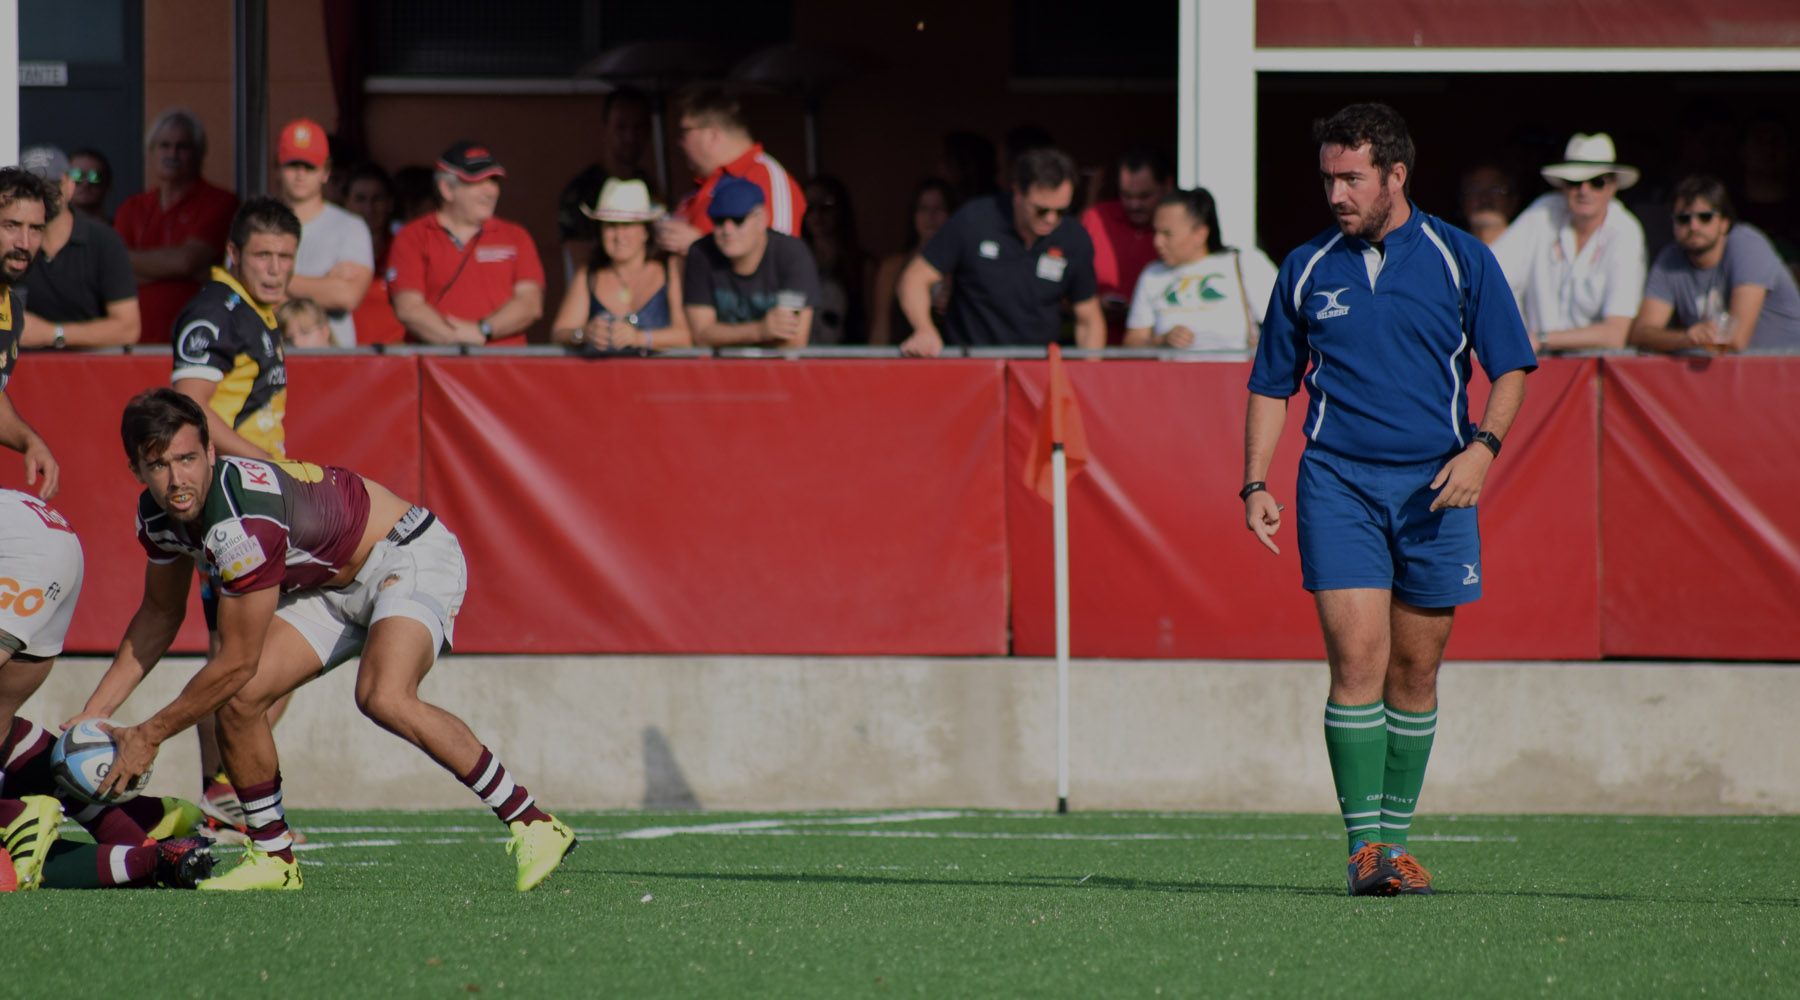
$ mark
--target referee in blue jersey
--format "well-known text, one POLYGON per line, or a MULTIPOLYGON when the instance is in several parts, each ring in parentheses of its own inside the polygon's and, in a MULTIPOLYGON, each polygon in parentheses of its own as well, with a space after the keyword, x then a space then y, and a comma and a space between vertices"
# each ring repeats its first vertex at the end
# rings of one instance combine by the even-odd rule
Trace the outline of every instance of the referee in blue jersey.
POLYGON ((1407 196, 1415 149, 1404 120, 1385 104, 1357 104, 1315 124, 1321 184, 1337 224, 1289 254, 1279 271, 1248 388, 1244 499, 1247 527, 1273 552, 1283 510, 1264 482, 1286 419, 1287 400, 1304 386, 1309 398, 1294 507, 1305 588, 1314 593, 1332 675, 1325 719, 1326 744, 1349 841, 1348 885, 1351 895, 1430 894, 1432 877, 1405 849, 1437 722, 1436 676, 1457 606, 1480 598, 1482 570, 1475 504, 1525 394, 1525 376, 1537 363, 1510 289, 1494 257, 1479 240, 1418 209, 1407 196), (1479 427, 1469 421, 1467 392, 1473 355, 1494 385, 1479 427))

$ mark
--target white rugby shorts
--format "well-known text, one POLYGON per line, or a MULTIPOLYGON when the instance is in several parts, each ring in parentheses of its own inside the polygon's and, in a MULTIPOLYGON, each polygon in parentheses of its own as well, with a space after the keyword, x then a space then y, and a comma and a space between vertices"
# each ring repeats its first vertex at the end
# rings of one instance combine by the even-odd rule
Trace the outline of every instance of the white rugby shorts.
POLYGON ((19 655, 46 658, 60 654, 79 597, 84 571, 83 551, 73 529, 59 512, 32 495, 0 488, 0 628, 11 640, 0 639, 0 650, 10 650, 15 644, 19 655))
MULTIPOLYGON (((394 532, 376 544, 355 579, 347 587, 299 590, 282 596, 275 614, 298 630, 319 657, 326 672, 361 654, 370 626, 384 618, 401 617, 418 621, 432 632, 434 657, 452 648, 454 622, 467 588, 466 565, 458 539, 439 521, 432 517, 429 524, 396 541, 394 532)), ((403 526, 416 524, 422 509, 417 508, 399 523, 403 526)))

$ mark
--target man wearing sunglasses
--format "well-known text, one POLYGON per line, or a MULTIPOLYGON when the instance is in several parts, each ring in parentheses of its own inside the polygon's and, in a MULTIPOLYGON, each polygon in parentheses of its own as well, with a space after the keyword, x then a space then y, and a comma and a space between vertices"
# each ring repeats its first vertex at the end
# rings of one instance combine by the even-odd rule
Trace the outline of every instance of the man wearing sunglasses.
POLYGON ((712 188, 706 211, 713 231, 691 243, 684 270, 684 311, 695 345, 799 349, 807 346, 820 287, 816 262, 804 241, 772 229, 762 187, 745 177, 723 176, 712 188))
POLYGON ((77 173, 61 149, 38 145, 21 154, 21 167, 48 183, 57 194, 37 258, 19 286, 26 308, 20 345, 27 348, 102 347, 137 343, 141 334, 137 286, 125 242, 112 228, 72 209, 77 173))
POLYGON ((1059 150, 1040 148, 1027 151, 1013 162, 1013 191, 972 201, 958 210, 902 273, 896 296, 914 332, 900 347, 907 356, 935 357, 946 343, 969 346, 1047 345, 1056 341, 1061 331, 1061 304, 1066 301, 1073 307, 1076 346, 1098 350, 1106 345, 1105 322, 1097 294, 1093 244, 1087 232, 1069 215, 1076 169, 1072 160, 1059 150), (949 276, 952 290, 944 330, 939 332, 931 317, 931 287, 949 276))
POLYGON ((101 151, 90 147, 77 150, 69 154, 72 166, 71 175, 75 182, 75 193, 69 202, 75 213, 85 215, 110 227, 113 222, 105 209, 112 185, 112 173, 110 163, 101 151))
POLYGON ((1524 210, 1492 247, 1512 290, 1536 351, 1623 348, 1641 300, 1646 268, 1646 244, 1641 224, 1615 196, 1638 181, 1638 169, 1618 162, 1613 143, 1606 133, 1576 134, 1567 142, 1564 161, 1543 167, 1540 173, 1558 190, 1542 195, 1524 210))
POLYGON ((1800 288, 1765 234, 1755 227, 1737 220, 1730 195, 1717 177, 1698 175, 1686 178, 1676 187, 1673 218, 1676 243, 1662 249, 1651 268, 1642 306, 1631 328, 1631 345, 1663 353, 1702 347, 1714 352, 1741 351, 1747 348, 1800 347, 1800 288))

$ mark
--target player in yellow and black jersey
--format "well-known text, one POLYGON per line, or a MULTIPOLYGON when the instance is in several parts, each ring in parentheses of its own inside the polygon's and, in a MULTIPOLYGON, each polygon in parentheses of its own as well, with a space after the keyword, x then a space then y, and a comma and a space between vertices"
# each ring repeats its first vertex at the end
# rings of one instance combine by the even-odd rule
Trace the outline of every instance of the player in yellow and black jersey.
POLYGON ((227 267, 212 269, 212 281, 180 312, 174 328, 173 387, 209 410, 209 433, 220 454, 267 460, 285 458, 284 419, 287 377, 275 310, 286 298, 301 234, 301 222, 287 206, 271 197, 248 198, 235 217, 227 247, 227 267))
MULTIPOLYGON (((209 436, 219 455, 262 460, 286 459, 284 426, 287 375, 275 310, 286 300, 302 230, 298 217, 284 203, 265 196, 246 199, 232 222, 225 268, 213 268, 211 282, 183 308, 174 326, 173 388, 199 403, 207 415, 209 436)), ((221 834, 229 827, 244 828, 241 804, 222 770, 211 715, 196 727, 200 738, 203 790, 200 805, 221 834)), ((218 641, 217 610, 221 585, 216 568, 197 560, 202 579, 202 604, 214 650, 218 641)), ((271 725, 285 709, 285 699, 270 714, 271 725)))

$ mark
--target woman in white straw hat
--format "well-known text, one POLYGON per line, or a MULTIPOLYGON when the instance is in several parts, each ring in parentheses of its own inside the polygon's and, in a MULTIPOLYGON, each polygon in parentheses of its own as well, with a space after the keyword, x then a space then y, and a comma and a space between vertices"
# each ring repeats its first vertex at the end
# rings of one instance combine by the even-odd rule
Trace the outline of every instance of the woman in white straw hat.
POLYGON ((654 251, 649 225, 663 215, 661 207, 653 204, 644 181, 613 178, 606 180, 593 206, 581 205, 582 213, 600 223, 600 238, 591 261, 570 284, 552 326, 552 341, 572 345, 589 345, 599 349, 648 351, 691 346, 691 337, 683 315, 679 268, 668 267, 666 257, 654 251))
POLYGON ((1557 189, 1535 200, 1491 246, 1512 289, 1534 347, 1538 351, 1622 348, 1642 299, 1647 267, 1646 245, 1641 224, 1615 196, 1640 180, 1638 169, 1618 162, 1613 142, 1606 133, 1576 134, 1567 143, 1564 161, 1542 167, 1541 174, 1557 189))

